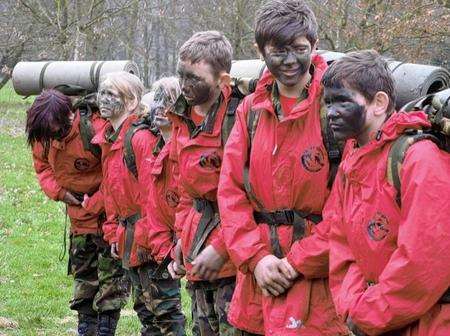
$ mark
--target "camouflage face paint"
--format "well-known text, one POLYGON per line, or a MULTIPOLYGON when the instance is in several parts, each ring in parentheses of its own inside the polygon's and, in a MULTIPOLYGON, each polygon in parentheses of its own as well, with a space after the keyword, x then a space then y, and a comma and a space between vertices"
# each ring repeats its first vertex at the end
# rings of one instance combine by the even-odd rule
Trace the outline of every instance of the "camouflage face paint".
POLYGON ((327 109, 327 116, 329 120, 331 128, 335 137, 339 141, 346 140, 351 138, 355 138, 364 131, 366 119, 366 107, 358 103, 355 99, 354 95, 351 90, 344 88, 324 88, 324 99, 327 109))
POLYGON ((182 92, 187 102, 190 106, 194 106, 203 104, 210 100, 214 93, 214 87, 210 84, 203 78, 199 76, 185 68, 182 64, 179 64, 177 71, 178 76, 180 80, 180 84, 182 92))
POLYGON ((98 93, 97 100, 100 113, 102 118, 109 119, 114 118, 121 115, 125 110, 125 104, 117 91, 110 85, 106 84, 107 85, 101 85, 98 93))
POLYGON ((170 127, 170 122, 166 114, 167 109, 170 107, 171 103, 170 98, 164 90, 163 88, 159 87, 155 92, 154 99, 151 108, 151 115, 153 116, 155 125, 159 128, 170 127))
POLYGON ((288 87, 297 85, 303 75, 307 73, 311 64, 311 45, 306 41, 301 40, 296 40, 289 44, 285 45, 270 44, 265 47, 265 54, 264 59, 268 68, 277 80, 288 87))

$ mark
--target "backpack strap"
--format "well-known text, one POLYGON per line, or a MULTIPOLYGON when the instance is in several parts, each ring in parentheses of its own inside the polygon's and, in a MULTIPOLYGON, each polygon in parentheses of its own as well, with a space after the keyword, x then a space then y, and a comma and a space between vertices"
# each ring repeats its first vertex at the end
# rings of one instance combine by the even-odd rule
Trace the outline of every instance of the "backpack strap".
POLYGON ((257 110, 250 109, 247 116, 247 130, 248 138, 247 155, 247 159, 244 166, 243 175, 243 181, 245 190, 248 197, 250 201, 254 202, 260 211, 264 210, 264 206, 262 204, 257 198, 254 192, 250 183, 249 174, 250 158, 252 145, 255 134, 260 116, 260 111, 255 111, 257 110))
POLYGON ((222 125, 221 133, 222 141, 222 143, 223 147, 226 143, 228 139, 235 122, 235 117, 237 108, 241 100, 241 98, 240 97, 232 96, 229 101, 222 125))
POLYGON ((80 115, 80 124, 79 128, 84 150, 89 151, 96 157, 99 158, 101 157, 101 150, 99 146, 91 143, 92 140, 95 134, 92 124, 91 120, 92 116, 92 109, 90 105, 86 102, 81 102, 77 107, 79 111, 80 115))
POLYGON ((331 189, 338 170, 338 168, 342 158, 342 147, 335 139, 330 126, 327 116, 327 110, 325 106, 320 107, 320 117, 321 131, 324 145, 327 152, 330 167, 329 170, 329 174, 327 184, 328 188, 331 189))
POLYGON ((138 174, 136 163, 136 158, 132 144, 132 138, 138 131, 143 130, 149 130, 153 135, 158 136, 159 132, 156 128, 152 128, 148 123, 143 120, 138 121, 133 123, 130 128, 126 132, 124 140, 124 161, 129 171, 134 175, 137 180, 138 174))
POLYGON ((394 141, 389 151, 388 157, 386 177, 389 183, 395 187, 396 191, 396 201, 399 207, 401 206, 401 183, 400 174, 403 162, 405 158, 407 152, 410 147, 415 143, 424 140, 430 140, 436 143, 440 148, 440 141, 433 134, 426 133, 421 130, 411 130, 413 131, 408 131, 394 141))

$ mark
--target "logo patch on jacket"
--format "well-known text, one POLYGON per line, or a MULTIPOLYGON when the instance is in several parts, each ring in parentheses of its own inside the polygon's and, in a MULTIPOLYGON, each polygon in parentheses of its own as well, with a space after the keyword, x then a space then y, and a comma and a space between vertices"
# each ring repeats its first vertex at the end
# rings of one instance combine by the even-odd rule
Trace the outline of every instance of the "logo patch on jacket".
POLYGON ((377 212, 374 217, 370 220, 367 227, 368 233, 371 239, 375 241, 380 241, 384 239, 388 234, 390 230, 389 227, 389 222, 387 218, 383 213, 377 212))
POLYGON ((167 190, 166 195, 165 194, 166 201, 169 206, 169 207, 174 208, 178 206, 180 199, 179 201, 179 196, 175 191, 171 190, 167 190))
POLYGON ((74 161, 74 167, 79 171, 84 171, 90 168, 90 164, 88 159, 83 158, 79 158, 74 161))
POLYGON ((321 147, 311 146, 313 147, 310 147, 304 151, 301 157, 301 161, 302 165, 307 171, 312 172, 314 173, 319 171, 324 167, 325 163, 325 156, 321 147))
POLYGON ((199 162, 200 166, 204 168, 215 169, 217 169, 221 167, 221 158, 217 152, 212 152, 214 153, 205 153, 201 155, 199 162))

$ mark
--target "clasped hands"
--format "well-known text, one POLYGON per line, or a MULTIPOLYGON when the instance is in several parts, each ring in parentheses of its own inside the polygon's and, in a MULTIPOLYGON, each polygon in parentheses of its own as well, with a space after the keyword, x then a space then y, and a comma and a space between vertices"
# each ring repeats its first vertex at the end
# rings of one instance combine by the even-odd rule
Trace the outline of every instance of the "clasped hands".
POLYGON ((294 280, 300 275, 285 258, 281 259, 273 255, 267 255, 260 260, 257 264, 254 271, 254 275, 257 282, 262 291, 263 295, 268 296, 278 296, 282 294, 293 285, 294 280))

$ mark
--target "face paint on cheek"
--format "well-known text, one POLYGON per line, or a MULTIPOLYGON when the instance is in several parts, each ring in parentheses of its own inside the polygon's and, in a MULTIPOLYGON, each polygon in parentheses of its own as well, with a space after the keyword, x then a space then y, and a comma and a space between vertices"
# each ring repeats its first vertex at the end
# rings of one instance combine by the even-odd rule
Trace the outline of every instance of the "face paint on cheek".
POLYGON ((354 100, 351 94, 345 89, 325 89, 324 97, 328 110, 327 115, 329 119, 330 125, 334 135, 337 140, 345 140, 356 137, 363 132, 365 125, 367 112, 365 106, 361 105, 354 100))
POLYGON ((277 56, 267 53, 264 59, 267 67, 274 76, 282 83, 287 86, 293 86, 297 84, 301 77, 307 73, 311 64, 311 53, 301 54, 290 51, 283 57, 277 56))

